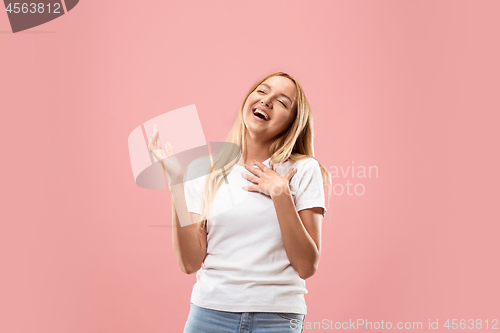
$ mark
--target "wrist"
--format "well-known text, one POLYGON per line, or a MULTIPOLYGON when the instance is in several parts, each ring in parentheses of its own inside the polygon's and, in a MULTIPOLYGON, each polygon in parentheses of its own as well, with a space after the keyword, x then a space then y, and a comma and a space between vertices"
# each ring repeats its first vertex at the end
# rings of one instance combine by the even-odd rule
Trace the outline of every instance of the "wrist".
POLYGON ((179 175, 171 176, 167 173, 167 177, 169 186, 180 184, 184 182, 184 178, 183 175, 179 175))
POLYGON ((289 185, 287 184, 283 186, 274 186, 272 191, 270 195, 272 199, 274 198, 286 196, 290 196, 291 198, 291 190, 289 185))

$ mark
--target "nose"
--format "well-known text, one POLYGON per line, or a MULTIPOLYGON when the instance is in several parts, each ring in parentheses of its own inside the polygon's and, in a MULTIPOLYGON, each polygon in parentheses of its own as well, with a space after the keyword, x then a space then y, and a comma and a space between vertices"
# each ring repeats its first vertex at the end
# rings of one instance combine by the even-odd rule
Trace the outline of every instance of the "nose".
POLYGON ((265 106, 270 107, 270 102, 268 102, 268 100, 263 97, 261 100, 261 103, 267 105, 265 106))

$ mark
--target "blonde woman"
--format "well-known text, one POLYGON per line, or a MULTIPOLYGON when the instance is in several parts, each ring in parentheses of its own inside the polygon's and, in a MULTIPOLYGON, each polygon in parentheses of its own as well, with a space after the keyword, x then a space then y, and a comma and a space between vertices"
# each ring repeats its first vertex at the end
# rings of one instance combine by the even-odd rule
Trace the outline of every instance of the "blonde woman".
POLYGON ((313 142, 313 121, 310 108, 300 84, 286 73, 278 72, 262 78, 250 89, 241 106, 235 123, 226 140, 239 150, 237 156, 229 147, 207 159, 198 159, 188 167, 186 178, 170 144, 166 143, 169 157, 163 152, 157 128, 150 139, 149 149, 162 164, 171 185, 173 180, 182 186, 171 186, 173 219, 173 245, 181 270, 188 274, 196 273, 197 281, 192 290, 190 310, 183 333, 233 333, 302 332, 307 308, 305 302, 305 280, 316 273, 321 253, 321 224, 326 211, 324 193, 326 182, 331 183, 330 175, 314 157, 313 142))

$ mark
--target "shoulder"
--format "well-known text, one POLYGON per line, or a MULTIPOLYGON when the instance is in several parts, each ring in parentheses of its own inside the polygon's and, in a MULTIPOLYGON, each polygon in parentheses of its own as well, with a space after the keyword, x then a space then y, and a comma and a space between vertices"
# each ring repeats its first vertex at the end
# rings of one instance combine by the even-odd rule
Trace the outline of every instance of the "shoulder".
POLYGON ((320 178, 322 177, 320 163, 314 158, 309 157, 302 160, 296 162, 297 173, 298 179, 305 180, 320 178))
POLYGON ((292 177, 290 185, 292 191, 296 192, 295 203, 298 210, 313 207, 324 207, 324 203, 322 202, 324 194, 323 173, 322 175, 321 165, 314 157, 306 157, 295 162, 293 167, 297 168, 297 173, 292 177))
POLYGON ((302 169, 305 168, 314 168, 316 165, 319 169, 319 164, 317 160, 315 158, 311 157, 304 157, 303 159, 297 160, 290 159, 283 163, 278 165, 278 168, 289 170, 292 168, 302 169))
POLYGON ((293 168, 297 168, 297 173, 293 176, 292 181, 296 182, 302 178, 317 174, 321 174, 321 170, 319 162, 315 158, 311 157, 306 157, 299 160, 294 160, 290 159, 282 164, 278 168, 278 173, 283 175, 293 168))
POLYGON ((301 169, 306 170, 311 169, 320 168, 320 165, 316 159, 312 157, 307 157, 296 161, 290 160, 286 163, 290 162, 291 167, 296 168, 298 172, 300 168, 301 169))

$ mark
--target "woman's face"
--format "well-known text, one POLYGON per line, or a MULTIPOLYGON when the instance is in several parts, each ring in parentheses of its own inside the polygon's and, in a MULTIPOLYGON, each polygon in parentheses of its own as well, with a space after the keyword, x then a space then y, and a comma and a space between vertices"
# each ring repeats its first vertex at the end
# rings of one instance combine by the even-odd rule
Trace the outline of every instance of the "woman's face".
POLYGON ((262 140, 268 141, 274 138, 288 128, 295 118, 296 94, 296 88, 294 82, 285 77, 279 76, 273 76, 262 83, 251 93, 244 104, 243 113, 243 119, 251 137, 255 136, 262 140))

